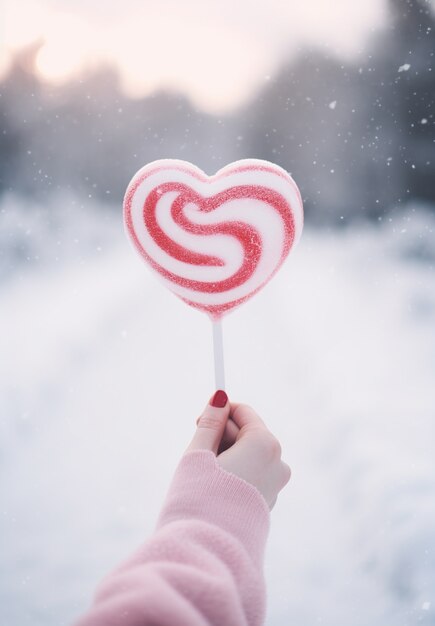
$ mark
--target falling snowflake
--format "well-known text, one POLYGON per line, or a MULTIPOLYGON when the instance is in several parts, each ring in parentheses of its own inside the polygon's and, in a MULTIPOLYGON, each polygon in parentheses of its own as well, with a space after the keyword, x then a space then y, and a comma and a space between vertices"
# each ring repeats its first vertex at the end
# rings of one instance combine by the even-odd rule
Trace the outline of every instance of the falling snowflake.
POLYGON ((410 69, 411 65, 407 63, 402 65, 398 68, 398 72, 408 71, 410 69))

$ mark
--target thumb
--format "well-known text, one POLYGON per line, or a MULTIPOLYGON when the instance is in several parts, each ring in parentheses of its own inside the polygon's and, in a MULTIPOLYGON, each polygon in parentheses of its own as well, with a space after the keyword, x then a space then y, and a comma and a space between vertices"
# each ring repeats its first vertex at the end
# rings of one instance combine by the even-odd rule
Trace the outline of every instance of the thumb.
POLYGON ((230 411, 230 406, 226 392, 218 389, 212 398, 197 421, 197 429, 191 442, 187 449, 188 451, 200 449, 205 450, 211 450, 216 455, 223 435, 230 411))

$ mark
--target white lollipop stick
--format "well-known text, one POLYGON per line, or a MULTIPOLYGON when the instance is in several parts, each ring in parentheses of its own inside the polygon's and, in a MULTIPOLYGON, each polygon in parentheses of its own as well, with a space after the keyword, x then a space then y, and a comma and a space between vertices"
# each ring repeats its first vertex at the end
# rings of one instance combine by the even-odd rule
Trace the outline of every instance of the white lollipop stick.
POLYGON ((215 386, 216 390, 225 390, 224 360, 223 351, 223 343, 222 324, 220 319, 212 320, 213 334, 214 360, 215 374, 215 386))

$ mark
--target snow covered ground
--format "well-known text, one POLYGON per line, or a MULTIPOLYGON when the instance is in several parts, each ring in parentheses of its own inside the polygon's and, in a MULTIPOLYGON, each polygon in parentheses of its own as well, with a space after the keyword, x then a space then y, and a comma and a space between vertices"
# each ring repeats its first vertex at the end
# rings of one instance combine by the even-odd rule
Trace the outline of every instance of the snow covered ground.
MULTIPOLYGON (((409 210, 376 228, 362 224, 346 231, 306 231, 297 250, 268 287, 224 321, 228 391, 231 398, 253 404, 280 440, 294 476, 273 510, 266 565, 269 626, 399 626, 435 623, 435 219, 428 212, 409 210)), ((87 605, 98 579, 151 533, 171 475, 194 430, 195 419, 213 390, 211 329, 208 319, 167 292, 138 260, 124 236, 120 213, 99 211, 62 198, 54 218, 47 209, 33 208, 10 196, 2 202, 0 219, 0 489, 0 626, 67 626, 87 605)))

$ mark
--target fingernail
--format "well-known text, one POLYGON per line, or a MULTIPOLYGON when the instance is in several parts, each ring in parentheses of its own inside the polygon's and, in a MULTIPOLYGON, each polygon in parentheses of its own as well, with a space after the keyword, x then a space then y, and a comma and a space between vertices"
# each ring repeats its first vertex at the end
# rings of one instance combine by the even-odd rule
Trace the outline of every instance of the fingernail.
POLYGON ((217 391, 216 391, 210 403, 213 407, 219 408, 223 408, 226 404, 228 400, 228 397, 224 390, 219 390, 217 391))

